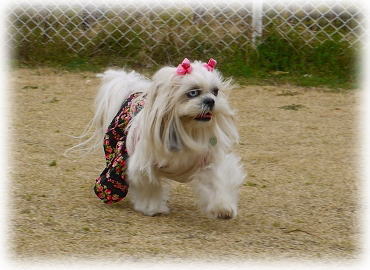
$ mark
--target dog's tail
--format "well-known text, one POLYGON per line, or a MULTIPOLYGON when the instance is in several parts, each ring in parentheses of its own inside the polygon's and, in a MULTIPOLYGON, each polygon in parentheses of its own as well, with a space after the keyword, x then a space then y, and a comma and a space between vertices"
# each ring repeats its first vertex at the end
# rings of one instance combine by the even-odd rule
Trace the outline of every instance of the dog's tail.
POLYGON ((81 135, 75 138, 82 140, 80 143, 66 150, 65 154, 71 151, 85 153, 89 153, 102 146, 106 130, 113 119, 119 110, 124 100, 128 98, 132 93, 139 92, 146 92, 150 86, 151 81, 138 73, 133 71, 127 72, 124 70, 108 70, 103 73, 96 76, 102 79, 102 84, 95 99, 95 112, 93 117, 81 135))

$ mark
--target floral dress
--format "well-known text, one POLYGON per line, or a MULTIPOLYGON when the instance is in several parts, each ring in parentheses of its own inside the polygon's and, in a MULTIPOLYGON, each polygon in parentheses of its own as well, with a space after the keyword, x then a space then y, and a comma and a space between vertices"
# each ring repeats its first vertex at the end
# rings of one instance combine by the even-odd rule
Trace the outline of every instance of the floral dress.
POLYGON ((106 167, 101 174, 96 180, 94 187, 95 194, 105 203, 110 204, 122 200, 127 194, 129 185, 127 179, 127 166, 128 154, 126 144, 128 130, 126 129, 132 118, 144 107, 144 98, 142 93, 134 93, 127 98, 123 103, 119 111, 112 121, 106 132, 103 143, 106 161, 106 167))

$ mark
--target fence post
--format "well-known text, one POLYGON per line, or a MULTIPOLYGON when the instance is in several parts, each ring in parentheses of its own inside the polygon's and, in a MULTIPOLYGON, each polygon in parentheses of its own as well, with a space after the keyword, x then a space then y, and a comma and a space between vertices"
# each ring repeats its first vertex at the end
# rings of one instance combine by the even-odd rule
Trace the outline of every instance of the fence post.
POLYGON ((253 0, 252 19, 252 43, 254 47, 256 47, 259 40, 262 35, 263 25, 263 0, 253 0))

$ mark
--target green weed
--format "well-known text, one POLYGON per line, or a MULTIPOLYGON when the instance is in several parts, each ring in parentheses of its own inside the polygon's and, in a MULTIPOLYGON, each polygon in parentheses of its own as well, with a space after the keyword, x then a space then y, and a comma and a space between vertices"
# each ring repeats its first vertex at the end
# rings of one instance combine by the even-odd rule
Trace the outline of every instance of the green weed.
POLYGON ((49 165, 50 166, 52 167, 57 165, 57 164, 56 160, 54 160, 50 162, 49 165))
POLYGON ((287 105, 279 107, 279 109, 290 110, 298 111, 299 110, 304 108, 306 107, 300 104, 290 104, 292 105, 287 105))
POLYGON ((252 182, 248 181, 250 182, 247 182, 243 185, 247 186, 252 187, 257 187, 258 185, 256 183, 252 182))

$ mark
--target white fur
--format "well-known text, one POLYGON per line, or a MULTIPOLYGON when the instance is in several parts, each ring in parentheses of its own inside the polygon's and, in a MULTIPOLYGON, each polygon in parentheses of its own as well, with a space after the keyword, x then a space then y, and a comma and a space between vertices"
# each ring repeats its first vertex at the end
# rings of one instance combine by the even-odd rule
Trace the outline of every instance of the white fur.
POLYGON ((148 90, 151 84, 150 80, 139 74, 133 71, 129 72, 122 70, 108 70, 102 74, 96 76, 102 78, 102 84, 95 99, 95 111, 93 119, 91 120, 81 136, 77 137, 81 139, 88 137, 88 133, 93 130, 94 134, 81 143, 67 150, 66 153, 72 150, 82 150, 82 152, 89 152, 101 147, 106 130, 112 120, 118 112, 123 100, 124 100, 131 94, 135 92, 144 92, 148 90))
POLYGON ((238 142, 238 134, 234 121, 234 114, 227 101, 227 96, 231 86, 230 81, 224 81, 220 73, 215 69, 212 73, 206 69, 201 62, 193 62, 191 74, 183 75, 177 75, 175 67, 165 67, 159 70, 153 77, 151 81, 134 72, 109 70, 102 74, 103 82, 96 99, 96 109, 94 117, 85 133, 94 128, 94 135, 78 146, 92 145, 91 149, 101 146, 105 130, 117 113, 123 101, 133 92, 142 92, 146 95, 144 108, 131 121, 126 144, 130 155, 128 163, 129 197, 133 205, 134 209, 146 215, 153 215, 170 212, 167 205, 169 194, 169 186, 168 179, 186 183, 192 181, 195 191, 199 198, 200 209, 209 217, 230 218, 237 216, 238 190, 245 177, 240 160, 232 151, 233 146, 238 142), (190 99, 186 93, 196 86, 201 91, 199 96, 190 99), (212 120, 205 122, 194 119, 208 112, 212 112, 212 120), (215 100, 215 104, 213 110, 203 104, 206 98, 215 100), (217 137, 217 144, 213 145, 209 142, 212 137, 217 137), (220 91, 216 97, 213 92, 216 86, 220 91))

